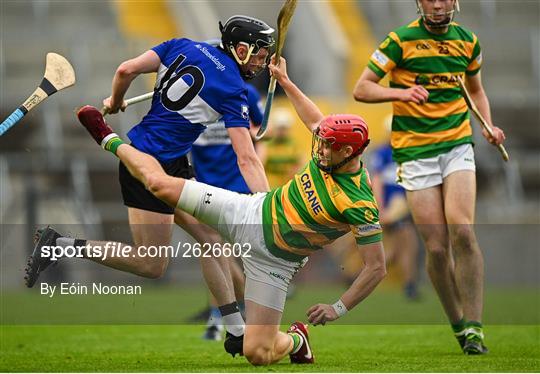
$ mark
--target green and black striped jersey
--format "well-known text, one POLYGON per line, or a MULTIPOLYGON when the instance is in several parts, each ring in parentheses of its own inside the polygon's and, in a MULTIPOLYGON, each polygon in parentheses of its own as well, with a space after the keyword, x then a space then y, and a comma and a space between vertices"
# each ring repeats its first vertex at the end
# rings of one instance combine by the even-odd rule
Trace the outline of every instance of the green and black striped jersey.
POLYGON ((480 71, 482 60, 480 45, 475 34, 453 22, 446 33, 441 35, 433 34, 426 29, 421 18, 390 33, 370 58, 368 67, 381 78, 390 72, 390 88, 407 88, 417 85, 423 85, 429 92, 428 101, 423 105, 407 102, 394 101, 391 143, 394 160, 399 163, 412 160, 431 157, 447 152, 458 144, 472 143, 472 133, 467 105, 460 92, 457 77, 466 75, 475 75, 480 71))
POLYGON ((330 174, 323 172, 312 160, 285 185, 268 193, 263 204, 263 222, 265 243, 270 252, 276 256, 291 261, 299 261, 319 249, 352 230, 358 244, 369 244, 382 240, 382 231, 379 222, 377 205, 373 195, 367 170, 362 166, 358 172, 351 174, 330 174))

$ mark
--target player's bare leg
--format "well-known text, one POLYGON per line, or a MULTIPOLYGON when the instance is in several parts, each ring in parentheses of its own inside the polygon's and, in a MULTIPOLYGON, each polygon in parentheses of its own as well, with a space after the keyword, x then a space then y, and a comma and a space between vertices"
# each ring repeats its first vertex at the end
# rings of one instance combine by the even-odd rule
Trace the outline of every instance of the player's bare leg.
POLYGON ((281 323, 282 312, 259 304, 246 299, 246 330, 244 340, 244 354, 250 363, 254 365, 268 365, 279 361, 289 354, 296 353, 302 349, 309 353, 305 362, 313 362, 313 357, 306 334, 294 332, 286 333, 279 331, 280 321, 281 323))
MULTIPOLYGON (((166 174, 159 163, 152 157, 126 144, 121 144, 117 149, 117 155, 133 176, 144 184, 146 188, 158 198, 171 206, 176 206, 185 185, 185 179, 173 177, 166 174)), ((243 335, 244 324, 234 297, 232 282, 227 261, 219 258, 204 258, 202 264, 203 274, 210 290, 219 303, 227 330, 235 336, 243 335)), ((197 239, 204 243, 210 240, 208 234, 214 232, 205 225, 200 224, 195 218, 183 213, 174 213, 178 222, 182 219, 187 231, 197 239)), ((221 241, 218 233, 213 239, 221 241)))
POLYGON ((389 250, 385 253, 387 260, 387 264, 395 262, 401 272, 403 279, 403 283, 405 294, 411 301, 419 297, 416 289, 417 267, 418 243, 417 235, 411 222, 407 221, 400 226, 387 231, 383 237, 384 248, 389 250))
MULTIPOLYGON (((28 287, 32 287, 40 273, 50 264, 50 260, 37 254, 43 246, 60 246, 87 247, 87 249, 80 252, 84 257, 109 267, 150 278, 157 278, 163 275, 168 265, 168 257, 165 253, 158 257, 148 257, 143 251, 139 251, 140 246, 159 245, 170 245, 173 219, 173 214, 161 214, 137 209, 129 208, 129 217, 135 246, 113 241, 98 241, 75 239, 62 236, 51 228, 46 228, 44 232, 38 233, 38 242, 29 262, 26 272, 26 282, 28 287)), ((119 157, 129 160, 127 167, 132 169, 149 190, 159 189, 160 194, 169 196, 172 192, 173 196, 179 196, 184 183, 181 179, 168 176, 163 170, 161 166, 154 158, 141 152, 130 146, 122 144, 117 151, 119 157)))
POLYGON ((95 247, 106 248, 107 243, 123 248, 129 246, 133 248, 128 256, 120 256, 118 251, 115 253, 109 252, 106 257, 87 257, 92 261, 112 268, 152 279, 159 278, 163 276, 168 266, 169 258, 167 253, 162 253, 156 257, 148 257, 145 252, 138 249, 142 246, 166 246, 170 245, 172 231, 173 215, 153 212, 129 207, 128 212, 130 227, 134 244, 133 246, 122 243, 115 242, 95 241, 89 240, 85 242, 91 248, 95 247))
MULTIPOLYGON (((241 267, 235 259, 231 257, 232 258, 226 258, 229 265, 229 270, 231 275, 234 291, 235 298, 239 301, 243 301, 244 299, 245 277, 243 271, 241 267)), ((217 301, 214 296, 210 295, 210 305, 217 305, 217 301)))
POLYGON ((468 342, 464 348, 465 352, 469 354, 487 353, 487 350, 483 344, 482 318, 483 304, 483 287, 484 271, 483 256, 476 239, 474 228, 475 202, 476 196, 476 179, 474 171, 456 171, 446 177, 443 184, 443 192, 445 203, 445 214, 448 226, 455 264, 455 279, 462 303, 466 322, 468 342))
MULTIPOLYGON (((137 250, 132 250, 128 257, 114 256, 109 248, 123 248, 129 246, 124 243, 95 241, 90 241, 68 238, 63 238, 55 232, 54 236, 60 237, 46 244, 63 246, 70 245, 77 247, 89 245, 94 248, 98 247, 104 252, 107 247, 107 256, 97 256, 95 249, 88 258, 113 268, 131 272, 145 277, 154 278, 160 277, 167 265, 167 258, 159 258, 148 261, 148 258, 138 256, 137 250)), ((173 196, 179 196, 184 184, 183 180, 178 180, 166 174, 160 164, 152 157, 124 144, 126 148, 119 152, 130 162, 130 167, 143 181, 148 188, 159 188, 162 193, 173 191, 173 196), (162 188, 161 183, 167 184, 168 191, 162 188)), ((157 215, 147 212, 144 219, 150 219, 142 222, 150 222, 154 224, 167 223, 154 232, 147 230, 145 238, 156 240, 150 244, 163 243, 169 245, 173 215, 157 215)), ((28 287, 32 287, 40 273, 43 269, 36 268, 36 261, 32 262, 33 255, 26 270, 26 281, 28 287)), ((47 227, 47 231, 55 231, 47 227)), ((144 244, 136 242, 136 246, 144 244)), ((51 234, 46 237, 51 238, 51 234)))
MULTIPOLYGON (((158 198, 171 206, 176 206, 185 185, 185 179, 173 177, 166 174, 159 163, 152 157, 126 144, 121 144, 117 149, 117 155, 133 176, 144 184, 146 188, 158 198)), ((221 306, 220 308, 228 331, 236 336, 243 335, 243 321, 238 310, 234 296, 233 288, 229 270, 228 263, 222 259, 216 258, 206 258, 203 267, 203 274, 210 290, 221 306)), ((183 227, 188 227, 188 232, 204 243, 208 240, 207 236, 209 232, 205 225, 201 225, 196 219, 185 214, 175 214, 178 221, 182 216, 185 223, 191 222, 183 227)))
MULTIPOLYGON (((201 256, 200 261, 202 272, 208 287, 210 291, 215 298, 218 305, 224 305, 232 303, 236 301, 229 264, 229 259, 225 257, 205 257, 201 256)), ((200 222, 194 217, 179 209, 175 209, 175 222, 183 228, 200 243, 208 243, 212 245, 216 243, 223 243, 223 239, 219 233, 209 226, 200 222)))
POLYGON ((463 305, 465 319, 478 321, 482 320, 483 298, 483 256, 476 239, 474 228, 475 192, 476 184, 474 171, 459 171, 449 175, 444 181, 443 190, 445 202, 445 215, 447 220, 452 248, 454 253, 456 281, 463 305))
POLYGON ((138 150, 131 146, 126 144, 120 144, 116 150, 116 154, 126 167, 132 176, 138 180, 152 193, 170 206, 175 206, 182 192, 185 183, 185 179, 169 176, 165 172, 157 160, 151 156, 138 150))
POLYGON ((245 278, 243 271, 240 264, 238 263, 236 259, 231 257, 232 258, 228 258, 229 268, 233 284, 235 297, 239 302, 244 300, 245 278))
POLYGON ((405 289, 407 296, 413 299, 418 297, 418 293, 416 285, 418 274, 418 256, 419 246, 417 234, 411 221, 407 221, 399 230, 399 236, 398 240, 403 244, 403 252, 399 259, 400 267, 404 275, 405 289))
MULTIPOLYGON (((95 241, 89 241, 63 237, 51 228, 46 228, 43 233, 38 234, 38 242, 27 266, 25 279, 28 287, 32 287, 43 270, 52 262, 47 258, 40 258, 36 251, 40 251, 43 246, 66 246, 83 247, 88 245, 92 249, 90 255, 85 250, 81 253, 96 262, 117 269, 133 273, 144 277, 155 278, 162 276, 168 264, 168 256, 162 256, 154 258, 145 256, 137 250, 142 245, 170 245, 173 215, 161 214, 130 208, 129 215, 135 246, 117 242, 95 241), (121 250, 129 246, 132 249, 128 256, 121 255, 117 249, 121 250), (101 255, 94 250, 98 247, 101 255), (112 248, 116 248, 113 254, 112 248)), ((168 193, 173 192, 175 196, 179 196, 183 187, 183 180, 176 180, 165 173, 160 165, 156 160, 132 147, 127 147, 121 152, 130 163, 130 167, 143 181, 148 188, 160 188, 160 193, 168 193), (161 183, 167 183, 167 190, 162 188, 161 183)), ((105 124, 99 111, 95 110, 90 113, 102 120, 96 127, 89 130, 94 139, 102 139, 112 134, 112 130, 105 124)), ((118 137, 115 150, 123 143, 118 137)), ((93 117, 91 123, 95 122, 93 117)))
MULTIPOLYGON (((172 215, 153 212, 130 207, 128 209, 128 216, 132 235, 135 245, 142 245, 146 246, 153 245, 169 245, 172 237, 173 219, 172 215)), ((146 273, 152 278, 158 278, 163 276, 169 264, 169 257, 162 254, 154 259, 146 257, 141 260, 146 260, 146 273)))
MULTIPOLYGON (((207 309, 209 314, 205 331, 203 335, 203 339, 208 340, 222 340, 223 323, 223 319, 218 307, 218 303, 215 297, 209 292, 209 304, 207 309)), ((245 308, 244 303, 244 296, 245 278, 241 267, 234 257, 226 258, 228 263, 234 289, 234 294, 238 304, 241 314, 244 313, 245 308)))
POLYGON ((451 258, 449 236, 444 211, 442 190, 440 186, 437 186, 417 191, 407 191, 407 199, 414 221, 423 240, 427 251, 426 261, 426 265, 428 273, 445 311, 451 323, 456 324, 463 320, 463 311, 458 292, 455 285, 454 272, 453 266, 451 258))
MULTIPOLYGON (((151 156, 140 151, 122 141, 105 122, 102 116, 96 108, 87 106, 80 109, 77 114, 80 121, 97 143, 101 145, 104 149, 114 154, 121 160, 132 176, 138 180, 156 197, 172 207, 176 207, 185 186, 185 179, 167 175, 157 160, 151 156)), ((220 269, 211 274, 209 285, 213 294, 218 298, 218 302, 232 301, 220 307, 228 330, 235 336, 243 335, 244 325, 243 320, 238 310, 238 306, 235 300, 229 272, 228 263, 220 269), (225 316, 230 317, 227 321, 225 316)), ((202 226, 194 219, 192 229, 200 230, 202 226)), ((198 239, 205 241, 204 232, 197 232, 198 239)), ((212 264, 219 264, 215 260, 212 264)))

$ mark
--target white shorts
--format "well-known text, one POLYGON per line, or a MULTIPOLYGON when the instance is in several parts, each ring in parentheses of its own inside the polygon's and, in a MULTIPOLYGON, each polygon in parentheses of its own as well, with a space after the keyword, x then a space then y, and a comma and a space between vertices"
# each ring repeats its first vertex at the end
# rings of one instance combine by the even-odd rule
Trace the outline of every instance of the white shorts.
POLYGON ((283 311, 288 287, 296 272, 307 263, 307 258, 300 262, 292 262, 276 257, 269 252, 265 244, 262 221, 262 206, 266 193, 259 193, 252 195, 246 195, 218 188, 191 180, 186 180, 184 188, 179 201, 177 207, 194 216, 200 221, 213 227, 227 240, 232 244, 239 243, 244 249, 248 243, 251 248, 249 252, 242 251, 242 260, 246 277, 245 299, 279 311, 283 311))
POLYGON ((443 179, 453 172, 461 170, 476 170, 475 166, 474 153, 473 148, 471 144, 462 144, 451 149, 449 152, 438 155, 434 157, 404 162, 397 167, 397 183, 407 190, 412 191, 420 190, 436 186, 443 183, 443 179))

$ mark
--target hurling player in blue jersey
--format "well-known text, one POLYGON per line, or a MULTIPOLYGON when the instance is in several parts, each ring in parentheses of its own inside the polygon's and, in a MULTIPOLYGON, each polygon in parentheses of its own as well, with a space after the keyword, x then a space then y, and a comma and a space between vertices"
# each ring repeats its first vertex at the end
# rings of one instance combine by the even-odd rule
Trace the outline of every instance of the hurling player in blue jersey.
MULTIPOLYGON (((134 147, 155 157, 168 175, 190 179, 193 174, 186 155, 199 135, 212 123, 223 122, 237 158, 238 167, 251 192, 268 191, 269 187, 262 165, 255 152, 249 131, 249 113, 245 80, 255 76, 266 68, 274 41, 272 28, 262 21, 246 16, 233 16, 220 26, 222 44, 218 47, 186 39, 169 40, 130 60, 123 62, 118 68, 112 82, 112 95, 103 101, 110 114, 126 108, 124 97, 132 81, 140 74, 158 72, 151 109, 141 122, 129 131, 128 136, 134 147)), ((89 258, 110 267, 150 278, 161 277, 169 264, 167 255, 154 258, 140 256, 137 248, 170 244, 173 219, 201 243, 221 242, 221 236, 185 213, 170 207, 155 197, 138 181, 130 175, 124 165, 119 163, 119 176, 124 203, 127 207, 135 249, 129 257, 112 256, 105 259, 89 258)), ((230 340, 243 334, 244 323, 235 300, 231 278, 226 260, 221 258, 201 258, 203 274, 208 285, 219 304, 230 340)), ((102 242, 64 237, 51 228, 38 231, 36 245, 26 271, 26 281, 28 288, 34 285, 40 273, 52 263, 49 258, 41 256, 43 246, 103 247, 108 244, 123 248, 126 244, 114 242, 102 242)))
MULTIPOLYGON (((219 122, 208 127, 194 143, 191 152, 191 157, 197 181, 239 193, 251 193, 237 165, 237 157, 235 153, 223 121, 219 122)), ((246 86, 248 91, 247 96, 248 101, 250 122, 253 128, 260 126, 264 114, 260 94, 254 86, 248 83, 246 86)), ((203 338, 209 340, 221 340, 223 326, 222 317, 215 300, 210 300, 210 313, 207 323, 207 327, 203 338)), ((230 269, 235 290, 236 298, 239 302, 243 300, 244 279, 240 265, 232 258, 229 259, 230 269)))
MULTIPOLYGON (((237 157, 232 146, 232 143, 224 123, 220 122, 211 126, 194 142, 191 152, 193 165, 197 181, 240 193, 251 193, 250 189, 247 185, 239 169, 237 162, 237 157)), ((250 119, 253 126, 258 126, 262 123, 263 109, 260 103, 260 95, 254 85, 246 84, 248 91, 247 95, 250 119)))

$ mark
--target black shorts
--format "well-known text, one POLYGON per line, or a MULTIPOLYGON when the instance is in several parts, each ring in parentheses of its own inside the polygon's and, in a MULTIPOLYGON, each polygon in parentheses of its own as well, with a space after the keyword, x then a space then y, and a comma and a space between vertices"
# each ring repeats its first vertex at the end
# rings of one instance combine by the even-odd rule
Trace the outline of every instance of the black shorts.
MULTIPOLYGON (((121 161, 119 164, 119 178, 124 204, 125 206, 164 214, 174 214, 174 209, 157 198, 145 188, 143 184, 133 177, 121 161)), ((194 173, 192 167, 189 162, 187 156, 183 156, 176 160, 165 163, 160 163, 164 170, 169 175, 189 179, 194 178, 194 173)))

